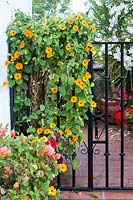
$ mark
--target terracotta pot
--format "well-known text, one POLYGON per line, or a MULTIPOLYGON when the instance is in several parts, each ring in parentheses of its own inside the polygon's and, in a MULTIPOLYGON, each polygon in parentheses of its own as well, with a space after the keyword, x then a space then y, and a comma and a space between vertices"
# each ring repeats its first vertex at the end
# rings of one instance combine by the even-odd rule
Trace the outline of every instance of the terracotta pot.
MULTIPOLYGON (((112 124, 116 124, 115 116, 116 112, 116 105, 119 105, 120 103, 120 99, 115 99, 109 98, 108 101, 108 113, 109 117, 108 118, 108 122, 112 124)), ((103 115, 104 113, 105 115, 105 100, 103 97, 100 101, 100 109, 103 115)))

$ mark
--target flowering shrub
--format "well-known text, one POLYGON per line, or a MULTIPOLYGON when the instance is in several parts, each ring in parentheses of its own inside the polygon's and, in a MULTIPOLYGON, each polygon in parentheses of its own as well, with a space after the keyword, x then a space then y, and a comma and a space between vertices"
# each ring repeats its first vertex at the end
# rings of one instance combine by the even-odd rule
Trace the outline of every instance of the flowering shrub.
POLYGON ((44 19, 40 19, 40 21, 35 21, 19 11, 15 16, 15 20, 10 24, 7 30, 7 34, 8 38, 7 41, 10 45, 9 59, 5 63, 8 67, 8 77, 9 87, 15 87, 15 96, 14 109, 16 120, 16 127, 20 128, 21 123, 25 125, 27 134, 33 133, 42 136, 44 135, 49 138, 53 137, 55 139, 58 132, 58 144, 56 150, 61 151, 66 150, 67 155, 72 155, 78 143, 80 144, 83 140, 83 135, 82 131, 83 123, 83 118, 87 118, 86 112, 89 108, 92 112, 96 105, 97 104, 93 101, 93 97, 91 89, 94 85, 91 81, 91 75, 87 69, 89 61, 88 56, 88 52, 95 53, 95 49, 92 44, 92 40, 95 35, 96 27, 88 17, 84 15, 76 14, 67 18, 44 19))
POLYGON ((0 130, 0 199, 4 200, 13 199, 11 200, 20 199, 26 200, 31 199, 49 199, 50 197, 54 197, 58 199, 59 192, 52 184, 51 186, 51 182, 60 172, 64 172, 67 170, 67 166, 63 163, 62 164, 58 162, 61 156, 62 155, 55 152, 55 145, 54 147, 49 143, 47 138, 44 136, 40 138, 37 136, 30 135, 26 138, 22 133, 20 136, 16 136, 15 130, 10 131, 9 135, 6 134, 7 126, 4 129, 1 125, 0 130))
MULTIPOLYGON (((133 128, 133 106, 132 101, 128 96, 126 92, 124 92, 124 124, 127 125, 127 126, 131 132, 132 134, 133 128)), ((116 124, 120 125, 121 123, 121 105, 117 105, 116 107, 116 111, 117 111, 115 116, 116 120, 116 124)))

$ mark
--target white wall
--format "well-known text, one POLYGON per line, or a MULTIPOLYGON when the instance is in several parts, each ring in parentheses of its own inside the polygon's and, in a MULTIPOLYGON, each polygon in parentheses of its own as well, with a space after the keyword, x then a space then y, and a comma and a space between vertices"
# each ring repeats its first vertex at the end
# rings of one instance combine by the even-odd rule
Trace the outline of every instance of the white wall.
POLYGON ((0 0, 0 124, 1 122, 4 126, 8 121, 10 124, 10 114, 9 89, 8 87, 3 87, 2 84, 4 80, 5 82, 7 75, 7 71, 6 73, 7 68, 4 65, 4 61, 7 60, 7 54, 8 50, 6 42, 6 36, 5 32, 7 27, 11 20, 14 10, 15 9, 19 9, 30 14, 32 13, 32 0, 8 0, 8 4, 6 0, 0 0))

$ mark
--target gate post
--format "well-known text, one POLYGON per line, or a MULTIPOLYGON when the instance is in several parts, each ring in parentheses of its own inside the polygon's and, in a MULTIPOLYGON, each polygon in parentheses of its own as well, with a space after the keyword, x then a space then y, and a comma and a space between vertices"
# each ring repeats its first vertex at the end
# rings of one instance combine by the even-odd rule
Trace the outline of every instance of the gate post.
MULTIPOLYGON (((92 114, 90 110, 89 109, 87 113, 88 119, 88 187, 90 190, 93 189, 93 118, 92 114)), ((90 60, 87 71, 89 71, 91 74, 92 76, 93 68, 92 53, 90 52, 89 56, 88 56, 90 60)), ((91 78, 91 82, 93 79, 94 78, 91 78)))

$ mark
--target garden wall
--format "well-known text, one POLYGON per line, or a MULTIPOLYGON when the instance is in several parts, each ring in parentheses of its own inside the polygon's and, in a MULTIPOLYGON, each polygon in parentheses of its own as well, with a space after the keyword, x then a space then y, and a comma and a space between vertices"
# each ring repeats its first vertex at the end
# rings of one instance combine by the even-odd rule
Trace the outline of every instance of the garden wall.
POLYGON ((4 61, 7 59, 7 55, 8 49, 6 42, 6 35, 5 33, 6 29, 12 18, 13 13, 14 9, 19 9, 30 14, 32 14, 32 0, 10 0, 8 1, 4 0, 0 0, 0 21, 0 123, 6 124, 4 123, 10 122, 10 109, 9 92, 9 88, 7 87, 3 87, 2 84, 6 79, 7 73, 7 69, 4 65, 4 61))

